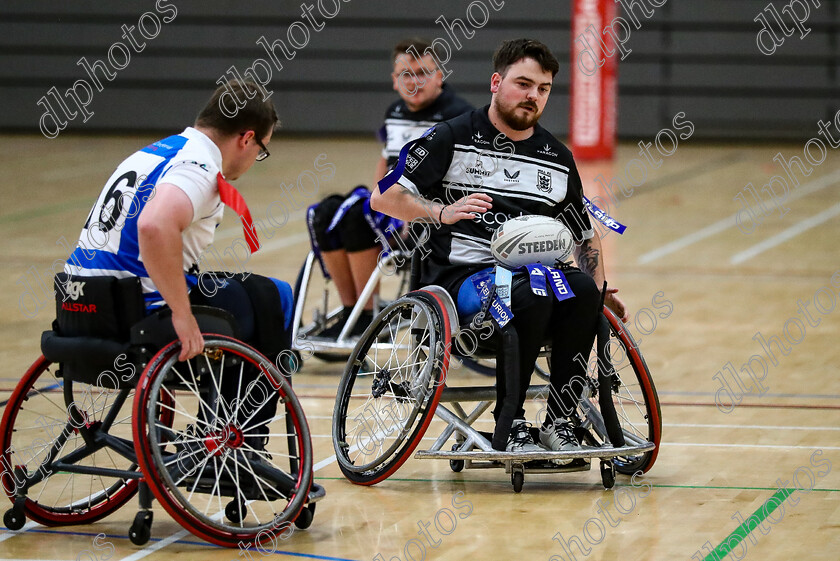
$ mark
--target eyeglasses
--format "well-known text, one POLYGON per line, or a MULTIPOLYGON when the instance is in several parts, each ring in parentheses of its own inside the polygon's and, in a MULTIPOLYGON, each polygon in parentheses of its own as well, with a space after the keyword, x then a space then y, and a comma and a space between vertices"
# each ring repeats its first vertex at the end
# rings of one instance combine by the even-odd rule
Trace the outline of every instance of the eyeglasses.
MULTIPOLYGON (((260 151, 256 157, 256 161, 262 161, 266 159, 270 156, 270 152, 267 149, 255 134, 254 139, 255 143, 260 147, 260 151)), ((240 136, 244 136, 248 131, 240 132, 240 136)))

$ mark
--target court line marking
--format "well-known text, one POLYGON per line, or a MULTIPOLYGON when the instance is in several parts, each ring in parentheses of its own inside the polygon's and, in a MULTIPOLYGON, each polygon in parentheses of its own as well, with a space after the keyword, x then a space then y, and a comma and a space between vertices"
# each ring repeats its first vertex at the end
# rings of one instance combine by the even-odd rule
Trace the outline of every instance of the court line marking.
POLYGON ((186 530, 181 530, 149 546, 147 546, 143 549, 121 559, 121 561, 134 561, 143 558, 168 545, 175 542, 184 537, 190 535, 190 532, 186 530))
POLYGON ((725 557, 736 547, 753 531, 793 493, 793 489, 780 489, 775 493, 730 534, 710 552, 704 561, 719 561, 725 557), (754 527, 750 531, 748 523, 752 520, 757 522, 754 527), (776 499, 770 508, 767 508, 767 503, 774 498, 776 499), (734 546, 730 544, 733 539, 735 540, 734 546))
MULTIPOLYGON (((638 258, 637 263, 642 264, 650 263, 661 258, 728 229, 737 226, 736 221, 737 211, 730 216, 694 232, 677 239, 644 254, 638 258)), ((790 194, 786 202, 792 201, 830 186, 840 180, 840 169, 802 185, 790 194)))
POLYGON ((833 206, 817 214, 802 220, 781 232, 730 257, 730 264, 739 264, 751 259, 764 252, 792 239, 797 236, 831 219, 840 214, 840 202, 833 206))
POLYGON ((780 449, 790 450, 797 449, 803 449, 812 450, 816 449, 829 450, 840 450, 840 446, 801 445, 777 445, 755 444, 733 443, 689 443, 667 442, 660 442, 660 447, 665 446, 707 447, 738 448, 757 448, 780 449))
POLYGON ((10 530, 6 530, 6 532, 0 535, 0 543, 8 539, 17 535, 22 534, 26 532, 32 528, 40 524, 30 520, 19 530, 14 531, 10 530))
MULTIPOLYGON (((659 484, 648 481, 643 481, 652 487, 657 488, 695 489, 734 490, 740 491, 747 490, 759 490, 776 491, 779 487, 757 487, 735 486, 691 485, 665 484, 659 484)), ((478 480, 458 478, 449 481, 460 483, 477 483, 481 484, 492 483, 505 483, 509 485, 509 478, 496 480, 490 479, 478 479, 478 480)), ((435 479, 429 478, 401 478, 389 477, 388 482, 418 482, 441 483, 443 480, 439 478, 435 479)), ((561 485, 579 487, 591 487, 596 486, 603 489, 601 484, 570 481, 565 481, 556 485, 561 485)), ((832 492, 840 492, 840 489, 828 488, 815 488, 811 491, 832 492)), ((615 487, 639 487, 639 485, 615 482, 615 487)), ((335 477, 320 477, 319 480, 343 480, 346 478, 337 476, 335 477)), ((533 474, 533 476, 547 475, 549 474, 533 474)), ((545 480, 538 483, 547 483, 545 480)))
MULTIPOLYGON (((762 403, 741 403, 736 406, 740 408, 770 408, 793 409, 831 410, 840 410, 840 405, 821 405, 799 404, 784 404, 762 403)), ((710 407, 719 407, 717 403, 689 402, 660 402, 660 406, 676 406, 685 407, 689 406, 710 407)), ((726 404, 719 404, 722 406, 733 406, 727 402, 726 404)))
POLYGON ((672 423, 662 423, 666 427, 680 427, 703 428, 728 428, 770 430, 809 430, 840 431, 840 427, 832 426, 786 426, 764 425, 738 425, 716 424, 672 423))

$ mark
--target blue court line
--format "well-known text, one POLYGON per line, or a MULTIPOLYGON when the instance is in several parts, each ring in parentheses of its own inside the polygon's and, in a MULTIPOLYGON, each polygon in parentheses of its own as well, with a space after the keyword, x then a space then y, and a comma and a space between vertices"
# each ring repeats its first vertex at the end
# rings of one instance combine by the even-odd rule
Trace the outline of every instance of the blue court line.
MULTIPOLYGON (((103 532, 94 533, 59 530, 41 529, 32 528, 28 530, 30 532, 61 535, 69 535, 89 537, 94 537, 100 534, 105 534, 106 538, 123 539, 128 540, 128 535, 120 535, 106 534, 103 532)), ((272 554, 284 555, 329 561, 360 561, 352 559, 286 551, 276 551, 272 554)), ((226 550, 233 549, 224 547, 204 541, 178 540, 174 543, 211 547, 226 550)), ((158 542, 165 538, 150 538, 150 541, 158 542)), ((259 551, 253 547, 249 547, 248 550, 259 551)))
MULTIPOLYGON (((40 392, 50 391, 54 389, 58 389, 63 387, 63 383, 59 383, 48 386, 34 390, 32 390, 27 394, 27 398, 40 392)), ((8 403, 9 399, 0 402, 0 407, 4 406, 8 403)))

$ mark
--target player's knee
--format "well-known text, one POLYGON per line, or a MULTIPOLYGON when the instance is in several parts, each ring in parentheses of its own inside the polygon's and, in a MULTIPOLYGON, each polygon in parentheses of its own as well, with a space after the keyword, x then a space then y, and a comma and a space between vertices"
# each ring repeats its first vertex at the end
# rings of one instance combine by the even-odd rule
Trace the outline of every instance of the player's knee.
POLYGON ((341 248, 337 234, 327 232, 334 216, 343 201, 342 195, 331 195, 319 203, 313 211, 312 226, 316 240, 321 248, 328 251, 341 248))
POLYGON ((596 284, 593 278, 586 274, 577 274, 568 279, 575 297, 582 306, 596 306, 600 300, 600 289, 596 284))
POLYGON ((375 247, 379 245, 375 234, 365 217, 363 200, 359 202, 348 209, 338 226, 340 238, 345 249, 349 252, 363 251, 375 247))

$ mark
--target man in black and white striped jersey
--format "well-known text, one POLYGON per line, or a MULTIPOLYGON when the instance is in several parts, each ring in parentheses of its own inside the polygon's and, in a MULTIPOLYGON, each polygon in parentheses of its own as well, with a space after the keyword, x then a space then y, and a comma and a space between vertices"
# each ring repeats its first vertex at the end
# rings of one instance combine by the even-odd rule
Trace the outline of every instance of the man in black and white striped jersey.
MULTIPOLYGON (((403 175, 394 186, 383 193, 375 190, 370 201, 372 208, 406 221, 420 220, 434 223, 429 242, 431 257, 422 262, 421 283, 442 285, 454 297, 461 317, 479 311, 481 302, 470 276, 483 274, 494 262, 490 249, 491 234, 502 222, 521 215, 545 215, 563 220, 576 239, 575 257, 578 267, 563 270, 576 297, 561 301, 532 293, 526 274, 514 276, 511 291, 511 309, 520 344, 520 373, 531 373, 540 347, 548 339, 551 343, 551 391, 547 415, 540 432, 540 443, 551 450, 573 450, 578 444, 566 414, 576 408, 577 396, 562 390, 575 375, 586 375, 585 366, 573 360, 578 353, 588 358, 594 339, 604 272, 600 241, 594 232, 583 203, 583 188, 571 151, 538 124, 560 65, 546 46, 537 41, 521 39, 504 42, 494 55, 494 73, 490 80, 491 104, 437 125, 408 151, 403 175)), ((494 447, 515 451, 538 450, 524 420, 524 391, 520 391, 519 407, 506 442, 494 440, 494 447)), ((628 316, 624 305, 610 288, 604 302, 624 320, 628 316)), ((497 373, 498 401, 494 412, 498 425, 504 425, 499 416, 504 395, 504 373, 497 373)), ((521 382, 526 387, 530 376, 522 375, 521 382)))

